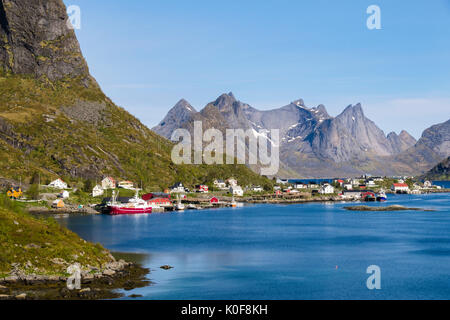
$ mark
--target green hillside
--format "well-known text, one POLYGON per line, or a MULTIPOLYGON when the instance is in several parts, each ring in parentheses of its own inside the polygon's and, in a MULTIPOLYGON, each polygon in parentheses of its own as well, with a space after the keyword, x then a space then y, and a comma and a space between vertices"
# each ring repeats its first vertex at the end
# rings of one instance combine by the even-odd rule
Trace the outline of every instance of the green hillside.
POLYGON ((450 157, 448 157, 448 158, 439 163, 419 179, 423 180, 440 181, 438 180, 445 181, 450 180, 450 157))
POLYGON ((179 180, 189 184, 209 182, 216 178, 236 177, 240 183, 270 184, 269 180, 261 177, 242 165, 201 166, 187 165, 173 165, 170 155, 173 144, 152 132, 138 120, 123 109, 118 107, 108 99, 94 81, 87 87, 78 79, 67 79, 54 82, 44 81, 33 77, 0 72, 0 171, 2 177, 28 182, 35 173, 39 172, 43 183, 59 176, 71 183, 86 180, 98 180, 107 174, 122 179, 130 179, 142 185, 147 189, 162 189, 179 180))
POLYGON ((100 268, 103 264, 113 261, 109 253, 101 245, 89 243, 80 238, 74 233, 62 227, 54 219, 37 219, 22 211, 18 204, 11 201, 4 196, 0 196, 0 277, 6 276, 15 268, 27 274, 48 275, 64 275, 68 264, 79 263, 83 266, 90 266, 100 268))

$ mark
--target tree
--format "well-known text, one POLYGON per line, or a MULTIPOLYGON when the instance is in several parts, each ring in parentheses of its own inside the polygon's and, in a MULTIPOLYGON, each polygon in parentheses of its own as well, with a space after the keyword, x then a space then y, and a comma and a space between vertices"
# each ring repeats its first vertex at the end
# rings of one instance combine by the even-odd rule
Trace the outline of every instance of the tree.
POLYGON ((39 200, 39 196, 40 194, 39 189, 39 185, 36 183, 35 183, 31 185, 27 193, 28 197, 32 199, 33 200, 39 200))
POLYGON ((30 183, 33 185, 34 184, 38 184, 40 183, 39 179, 40 181, 39 173, 36 171, 35 171, 32 176, 30 183))
POLYGON ((93 188, 93 184, 91 180, 85 180, 83 188, 83 191, 89 193, 93 188))

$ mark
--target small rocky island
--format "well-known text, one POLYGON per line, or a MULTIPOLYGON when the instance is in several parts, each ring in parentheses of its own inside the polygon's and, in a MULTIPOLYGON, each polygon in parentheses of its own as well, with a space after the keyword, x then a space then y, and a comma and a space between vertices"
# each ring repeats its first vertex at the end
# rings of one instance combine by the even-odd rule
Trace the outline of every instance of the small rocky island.
POLYGON ((368 211, 375 212, 402 211, 421 211, 430 212, 435 211, 431 209, 417 208, 412 208, 406 207, 399 205, 394 205, 383 207, 376 207, 366 206, 362 205, 364 206, 352 206, 344 207, 345 210, 352 211, 368 211))

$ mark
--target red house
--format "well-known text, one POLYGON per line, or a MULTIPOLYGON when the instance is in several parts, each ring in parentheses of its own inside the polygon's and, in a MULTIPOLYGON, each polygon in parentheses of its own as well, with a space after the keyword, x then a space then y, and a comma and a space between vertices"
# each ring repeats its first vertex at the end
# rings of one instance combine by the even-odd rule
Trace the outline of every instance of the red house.
POLYGON ((203 193, 208 193, 209 191, 209 187, 206 185, 197 185, 196 187, 198 191, 196 192, 203 193))
POLYGON ((219 199, 215 197, 213 197, 210 199, 210 203, 212 204, 215 203, 219 203, 219 199))
POLYGON ((167 198, 153 198, 147 201, 148 204, 153 204, 157 206, 164 207, 168 207, 173 205, 171 200, 167 198))

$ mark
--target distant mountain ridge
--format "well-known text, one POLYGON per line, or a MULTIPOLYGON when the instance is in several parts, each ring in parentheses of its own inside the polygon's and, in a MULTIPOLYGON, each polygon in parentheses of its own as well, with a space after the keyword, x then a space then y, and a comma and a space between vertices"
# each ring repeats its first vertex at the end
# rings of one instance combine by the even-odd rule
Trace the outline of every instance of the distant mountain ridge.
POLYGON ((175 110, 179 108, 179 102, 158 125, 151 130, 169 139, 174 130, 179 128, 192 129, 193 120, 202 120, 204 129, 213 127, 222 131, 231 128, 250 129, 257 135, 268 135, 271 129, 280 129, 280 156, 283 169, 280 174, 303 177, 318 177, 351 176, 367 173, 382 175, 411 175, 423 172, 436 163, 436 159, 450 154, 449 122, 425 130, 423 137, 418 141, 403 129, 399 134, 392 132, 387 135, 372 121, 366 117, 361 104, 349 105, 342 113, 335 117, 329 115, 324 105, 320 105, 314 108, 307 108, 302 98, 280 108, 266 111, 261 111, 236 99, 232 93, 222 95, 199 112, 190 106, 189 118, 181 116, 175 121, 171 120, 175 110), (417 157, 425 148, 427 153, 426 157, 417 157))

